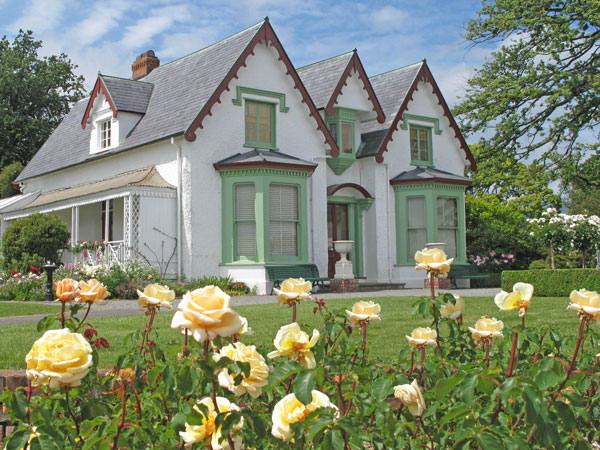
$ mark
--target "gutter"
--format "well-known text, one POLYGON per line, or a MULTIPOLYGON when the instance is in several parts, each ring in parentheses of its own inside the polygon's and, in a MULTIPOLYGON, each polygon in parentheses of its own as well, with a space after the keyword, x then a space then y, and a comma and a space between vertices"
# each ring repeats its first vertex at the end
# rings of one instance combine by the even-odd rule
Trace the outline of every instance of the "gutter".
POLYGON ((178 280, 182 275, 182 232, 181 234, 182 223, 181 217, 182 209, 182 150, 180 145, 175 143, 175 138, 171 136, 170 142, 177 150, 177 188, 176 190, 177 194, 176 203, 177 201, 176 214, 177 218, 176 222, 177 252, 177 274, 178 280))

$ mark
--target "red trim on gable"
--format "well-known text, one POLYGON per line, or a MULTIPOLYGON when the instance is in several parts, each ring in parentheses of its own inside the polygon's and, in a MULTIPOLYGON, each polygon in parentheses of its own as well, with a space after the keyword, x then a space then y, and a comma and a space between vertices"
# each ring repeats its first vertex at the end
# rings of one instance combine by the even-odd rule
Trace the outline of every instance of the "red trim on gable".
POLYGON ((363 82, 363 89, 367 91, 368 98, 373 105, 373 110, 376 111, 378 123, 385 123, 385 115, 367 75, 355 49, 354 48, 353 54, 344 71, 325 108, 325 112, 330 115, 334 113, 334 105, 337 104, 337 99, 342 93, 343 87, 347 85, 347 80, 352 74, 352 70, 356 71, 360 80, 363 82))
POLYGON ((108 102, 113 113, 113 117, 117 117, 118 112, 109 94, 107 89, 102 80, 100 75, 99 75, 87 105, 85 113, 81 124, 83 129, 85 129, 87 120, 88 120, 92 110, 94 101, 101 89, 108 102))
POLYGON ((265 162, 259 162, 253 161, 251 162, 223 163, 218 163, 212 164, 216 170, 244 169, 253 168, 271 168, 291 170, 310 172, 314 172, 317 166, 310 166, 298 164, 294 164, 271 162, 263 161, 265 162))
POLYGON ((390 184, 393 185, 421 184, 433 183, 442 184, 458 185, 467 186, 471 186, 472 182, 469 180, 453 180, 444 178, 440 178, 434 177, 435 178, 422 179, 400 180, 390 180, 390 184))
POLYGON ((355 183, 344 183, 337 185, 332 191, 330 195, 334 194, 338 191, 344 188, 352 188, 358 191, 366 198, 372 198, 372 197, 368 191, 363 187, 355 183))
POLYGON ((229 84, 233 79, 238 77, 237 74, 241 67, 245 67, 247 57, 254 54, 253 49, 263 41, 268 45, 269 41, 279 54, 279 60, 283 62, 287 70, 286 74, 291 76, 294 82, 294 88, 299 90, 303 100, 310 110, 310 115, 317 121, 317 129, 323 133, 325 139, 324 143, 328 144, 331 150, 330 155, 336 158, 339 154, 339 149, 308 93, 284 49, 276 35, 267 18, 219 85, 201 110, 186 131, 184 135, 187 141, 192 142, 196 140, 196 129, 203 128, 202 123, 205 117, 212 115, 211 110, 215 103, 221 103, 220 97, 223 92, 230 90, 229 84))
POLYGON ((476 162, 462 134, 459 129, 451 112, 436 82, 427 65, 424 59, 423 63, 405 97, 403 102, 390 127, 375 157, 378 163, 383 163, 383 152, 387 151, 387 146, 390 141, 393 141, 392 135, 398 128, 398 123, 402 118, 403 114, 408 108, 408 104, 412 99, 413 94, 418 88, 419 82, 429 83, 432 87, 432 94, 436 95, 438 99, 438 103, 442 108, 444 112, 444 116, 448 119, 450 127, 455 131, 455 138, 459 140, 460 146, 464 152, 472 170, 476 170, 477 166, 476 162))

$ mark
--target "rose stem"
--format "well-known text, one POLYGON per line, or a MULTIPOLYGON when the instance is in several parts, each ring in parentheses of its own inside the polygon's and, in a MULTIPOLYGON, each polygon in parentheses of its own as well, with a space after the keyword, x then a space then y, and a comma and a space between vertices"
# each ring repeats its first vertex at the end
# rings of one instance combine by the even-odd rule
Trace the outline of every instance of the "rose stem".
POLYGON ((426 355, 426 348, 424 345, 421 349, 421 358, 420 365, 423 367, 426 355))
POLYGON ((565 385, 571 373, 581 344, 583 333, 583 331, 587 321, 585 317, 582 317, 580 323, 577 341, 573 356, 569 366, 567 369, 566 376, 564 380, 558 389, 558 391, 561 391, 565 385))
POLYGON ((491 343, 491 340, 488 340, 485 345, 486 349, 486 367, 490 368, 489 367, 489 364, 490 360, 489 355, 491 343))
POLYGON ((126 385, 124 382, 121 387, 122 401, 122 405, 121 418, 117 426, 117 432, 113 441, 111 449, 118 449, 118 439, 120 435, 122 429, 125 423, 126 407, 127 394, 126 389, 126 385))
POLYGON ((151 308, 149 312, 150 312, 150 319, 148 325, 144 328, 142 343, 140 349, 140 353, 142 353, 145 344, 147 340, 148 335, 152 328, 155 315, 156 315, 156 308, 151 308))
POLYGON ((521 316, 522 322, 522 331, 526 330, 525 329, 525 314, 523 314, 522 318, 521 316))
POLYGON ((517 342, 517 338, 518 332, 515 330, 513 330, 513 335, 510 360, 507 376, 507 377, 511 377, 513 371, 515 359, 515 354, 517 342))
POLYGON ((334 381, 337 387, 337 390, 339 398, 339 409, 344 417, 347 413, 345 403, 343 398, 342 385, 341 387, 342 382, 342 378, 339 374, 338 376, 334 376, 334 381))
POLYGON ((443 363, 443 357, 444 359, 443 353, 439 339, 439 320, 437 314, 437 312, 433 303, 433 301, 431 304, 432 314, 434 318, 434 323, 436 330, 436 344, 441 358, 443 363))
POLYGON ((435 275, 433 271, 431 271, 430 274, 430 290, 431 292, 430 297, 431 299, 435 298, 435 289, 434 285, 435 281, 435 275))
POLYGON ((75 424, 77 434, 81 442, 83 442, 83 439, 80 434, 80 429, 79 424, 76 417, 72 411, 70 407, 69 396, 69 388, 67 385, 65 388, 65 398, 66 402, 67 410, 69 414, 72 418, 75 424))
POLYGON ((418 419, 424 432, 429 439, 431 443, 431 449, 434 449, 434 442, 433 438, 427 431, 425 425, 421 416, 418 416, 418 419))
POLYGON ((367 322, 362 325, 362 333, 363 343, 362 348, 363 356, 363 360, 365 359, 367 343, 367 330, 368 322, 367 322))
POLYGON ((61 310, 61 328, 64 328, 65 326, 65 301, 63 301, 61 300, 62 305, 61 310))
POLYGON ((183 352, 184 356, 188 356, 188 352, 187 348, 188 342, 188 329, 186 328, 184 328, 184 345, 183 352))
POLYGON ((414 368, 414 349, 415 348, 411 349, 411 365, 410 369, 408 373, 410 375, 412 372, 414 368))
POLYGON ((140 420, 141 422, 142 416, 142 414, 141 405, 137 391, 135 387, 135 380, 132 384, 132 387, 136 401, 136 404, 138 416, 138 425, 140 420))
POLYGON ((26 394, 26 399, 28 407, 27 416, 26 420, 29 422, 31 410, 30 406, 30 402, 32 391, 32 381, 28 378, 26 394))
MULTIPOLYGON (((363 360, 364 362, 367 340, 367 330, 368 322, 365 323, 360 325, 359 325, 362 331, 363 341, 362 349, 363 353, 363 360)), ((352 403, 352 399, 350 399, 348 403, 348 406, 344 415, 346 415, 349 413, 352 403)), ((352 384, 351 391, 351 392, 355 392, 356 384, 356 380, 354 380, 352 384)), ((358 353, 354 353, 352 363, 352 367, 354 364, 358 353)))
POLYGON ((296 303, 295 300, 292 304, 293 319, 293 323, 297 322, 296 321, 296 303))
MULTIPOLYGON (((86 312, 82 320, 79 324, 75 331, 77 331, 81 328, 88 316, 93 302, 88 302, 88 307, 86 312)), ((63 305, 64 307, 64 302, 63 305)))

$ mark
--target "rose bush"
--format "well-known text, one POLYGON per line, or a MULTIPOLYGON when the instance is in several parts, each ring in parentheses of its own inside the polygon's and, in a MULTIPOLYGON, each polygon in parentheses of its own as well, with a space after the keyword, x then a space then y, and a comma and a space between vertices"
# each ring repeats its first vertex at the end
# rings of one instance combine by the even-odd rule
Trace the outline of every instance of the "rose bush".
MULTIPOLYGON (((449 293, 433 298, 423 297, 414 302, 415 325, 425 330, 413 338, 433 340, 433 324, 438 323, 442 352, 423 349, 421 362, 413 360, 415 349, 405 341, 394 360, 375 361, 369 358, 369 348, 387 343, 368 341, 370 322, 355 326, 345 308, 333 311, 323 299, 305 306, 321 317, 324 325, 309 338, 310 329, 296 323, 282 325, 272 346, 258 348, 239 342, 243 320, 223 336, 206 327, 204 341, 186 340, 193 327, 219 324, 223 311, 230 309, 228 299, 216 290, 193 296, 194 306, 187 309, 199 321, 184 329, 179 350, 167 352, 155 343, 156 327, 151 327, 154 314, 140 315, 140 327, 125 339, 136 350, 126 349, 111 372, 99 372, 101 348, 91 345, 91 362, 84 377, 50 385, 58 364, 39 377, 41 394, 29 388, 3 392, 0 398, 15 428, 7 439, 6 448, 29 448, 102 449, 146 448, 279 449, 334 449, 347 450, 417 448, 545 449, 549 448, 582 449, 597 446, 600 411, 597 346, 600 335, 593 324, 597 294, 583 290, 576 291, 565 305, 579 314, 571 316, 575 333, 565 336, 554 329, 508 328, 498 319, 483 317, 470 329, 439 310, 444 306, 463 311, 465 305, 449 293), (282 357, 266 359, 269 351, 282 357)), ((41 364, 51 358, 38 355, 65 355, 65 369, 85 358, 61 350, 60 344, 46 346, 35 344, 28 362, 38 374, 47 369, 41 364)), ((74 317, 64 319, 68 334, 82 324, 74 317)), ((394 324, 378 311, 377 315, 393 333, 394 324)), ((97 339, 89 327, 84 334, 88 344, 97 339)), ((40 321, 40 330, 54 325, 54 320, 40 321)), ((488 300, 489 312, 498 310, 492 298, 488 300)), ((66 330, 54 330, 50 333, 64 334, 66 330)))

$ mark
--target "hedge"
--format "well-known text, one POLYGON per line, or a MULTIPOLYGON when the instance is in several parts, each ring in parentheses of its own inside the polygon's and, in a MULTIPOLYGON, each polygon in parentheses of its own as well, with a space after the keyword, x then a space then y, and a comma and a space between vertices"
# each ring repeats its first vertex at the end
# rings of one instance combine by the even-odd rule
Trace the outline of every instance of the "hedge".
POLYGON ((572 290, 578 290, 583 288, 593 291, 600 291, 600 269, 558 269, 554 270, 549 269, 545 270, 502 271, 502 289, 506 291, 511 291, 514 284, 518 282, 523 282, 532 284, 535 288, 535 295, 552 297, 561 296, 568 296, 572 290))

